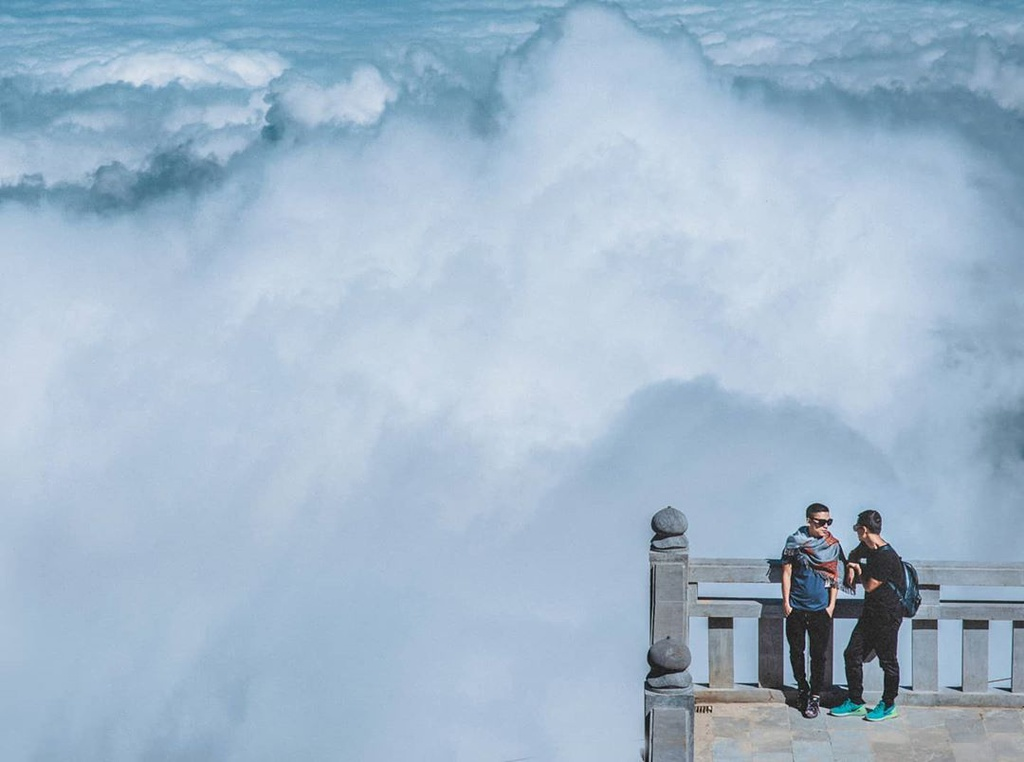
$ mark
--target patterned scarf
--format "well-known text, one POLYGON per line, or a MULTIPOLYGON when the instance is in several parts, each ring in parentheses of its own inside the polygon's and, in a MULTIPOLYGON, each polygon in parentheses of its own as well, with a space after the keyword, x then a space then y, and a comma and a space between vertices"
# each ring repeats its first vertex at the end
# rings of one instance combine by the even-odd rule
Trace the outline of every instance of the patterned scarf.
POLYGON ((823 579, 827 588, 840 587, 847 592, 854 592, 845 586, 845 569, 846 557, 839 540, 828 532, 821 538, 811 537, 807 525, 802 525, 787 538, 782 557, 811 570, 823 579))

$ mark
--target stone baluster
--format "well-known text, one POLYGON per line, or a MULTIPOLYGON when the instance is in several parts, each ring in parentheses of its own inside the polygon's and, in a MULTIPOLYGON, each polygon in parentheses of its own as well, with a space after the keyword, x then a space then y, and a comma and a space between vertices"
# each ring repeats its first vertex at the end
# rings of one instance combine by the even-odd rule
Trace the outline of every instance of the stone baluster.
POLYGON ((962 635, 962 692, 967 693, 983 693, 988 691, 989 641, 989 622, 985 620, 964 620, 962 635))
MULTIPOLYGON (((784 619, 778 616, 762 615, 758 620, 758 683, 760 687, 767 688, 782 689, 784 681, 784 658, 786 646, 784 632, 784 619)), ((829 678, 832 673, 828 672, 829 678)))
POLYGON ((1017 620, 1012 622, 1012 650, 1011 693, 1024 693, 1024 621, 1017 620))
MULTIPOLYGON (((912 684, 914 692, 937 692, 939 688, 938 681, 938 620, 921 618, 912 619, 912 684)), ((941 590, 938 584, 921 584, 922 605, 933 608, 938 607, 941 601, 941 590)))
POLYGON ((731 689, 735 687, 734 655, 734 619, 730 617, 708 617, 708 626, 709 687, 716 689, 731 689))

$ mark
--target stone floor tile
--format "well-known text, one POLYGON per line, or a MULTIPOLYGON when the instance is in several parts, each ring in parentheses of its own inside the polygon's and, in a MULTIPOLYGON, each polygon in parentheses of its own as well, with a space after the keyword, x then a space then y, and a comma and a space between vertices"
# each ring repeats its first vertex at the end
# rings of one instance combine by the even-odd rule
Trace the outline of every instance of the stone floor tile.
POLYGON ((744 711, 744 705, 738 704, 720 704, 713 707, 713 717, 720 719, 725 718, 734 719, 749 724, 756 713, 748 711, 744 711))
POLYGON ((994 754, 990 745, 985 742, 975 742, 971 743, 952 743, 950 747, 954 755, 956 762, 988 762, 994 758, 994 754))
POLYGON ((791 728, 791 736, 795 742, 799 740, 811 742, 817 742, 821 741, 828 742, 829 736, 828 729, 822 724, 810 724, 791 728))
POLYGON ((833 748, 833 752, 832 759, 836 762, 875 762, 869 752, 863 750, 863 749, 855 751, 839 750, 833 748))
POLYGON ((825 722, 831 727, 838 727, 851 726, 861 722, 864 718, 847 716, 843 717, 837 717, 830 715, 824 714, 825 722))
POLYGON ((716 738, 712 746, 712 754, 715 762, 752 762, 752 754, 746 744, 742 744, 731 738, 716 738))
POLYGON ((945 744, 918 745, 914 744, 912 753, 909 759, 911 762, 956 762, 956 758, 947 740, 945 744))
POLYGON ((810 719, 803 717, 802 713, 794 710, 788 714, 786 719, 788 726, 792 728, 801 726, 814 721, 814 719, 810 719))
POLYGON ((947 748, 951 742, 949 734, 944 724, 942 726, 925 728, 909 728, 907 734, 911 744, 916 748, 947 748))
POLYGON ((752 758, 752 762, 793 762, 793 755, 791 751, 784 752, 755 753, 752 758))
POLYGON ((713 762, 713 754, 712 752, 714 740, 710 721, 701 721, 706 716, 697 715, 695 719, 695 762, 713 762))
POLYGON ((1024 735, 1024 714, 1021 710, 1013 709, 1005 710, 991 710, 985 713, 983 720, 986 731, 990 733, 1015 733, 1024 735))
POLYGON ((945 710, 928 707, 900 707, 901 716, 910 727, 917 728, 927 728, 940 727, 944 728, 947 718, 945 710))
POLYGON ((1017 733, 990 733, 987 739, 998 759, 1011 759, 1017 761, 1024 760, 1024 735, 1017 733))
POLYGON ((816 718, 807 718, 798 712, 794 712, 789 715, 789 723, 791 727, 804 727, 810 725, 821 723, 822 724, 826 722, 827 712, 823 709, 816 718))
POLYGON ((751 735, 764 734, 789 734, 792 732, 789 724, 784 722, 782 723, 777 723, 755 722, 750 725, 749 731, 751 735))
POLYGON ((770 709, 759 709, 751 712, 749 717, 752 724, 761 725, 768 725, 782 727, 788 726, 789 722, 789 714, 792 710, 783 707, 779 709, 772 708, 770 709))
POLYGON ((793 739, 790 733, 781 733, 777 731, 768 733, 751 734, 750 739, 751 748, 756 753, 768 753, 783 752, 791 753, 792 747, 793 739))
POLYGON ((871 757, 878 762, 908 762, 911 760, 912 750, 910 746, 904 743, 895 743, 873 742, 870 745, 871 757))
POLYGON ((944 707, 936 709, 945 715, 947 721, 955 720, 960 721, 971 721, 983 719, 983 711, 978 708, 965 708, 944 707))
POLYGON ((868 723, 862 720, 857 721, 851 720, 845 723, 836 725, 834 724, 826 728, 832 737, 842 737, 865 738, 871 730, 876 729, 872 723, 868 723))
POLYGON ((828 733, 833 744, 847 745, 858 744, 865 744, 868 740, 866 732, 866 727, 862 726, 854 730, 836 729, 831 729, 828 733))
POLYGON ((793 762, 827 762, 833 759, 832 748, 828 742, 808 742, 794 741, 792 757, 793 762))
POLYGON ((833 755, 837 757, 870 756, 871 752, 869 744, 862 738, 845 739, 832 736, 830 743, 833 750, 833 755))
POLYGON ((904 737, 911 731, 901 716, 893 719, 886 720, 882 722, 868 722, 862 719, 863 732, 871 738, 885 739, 893 737, 904 737))
POLYGON ((739 738, 746 737, 749 733, 749 724, 741 719, 729 717, 716 717, 712 723, 712 729, 716 738, 739 738))
POLYGON ((904 734, 889 734, 884 736, 872 734, 867 734, 864 743, 872 749, 877 748, 890 749, 897 746, 901 747, 912 748, 908 737, 904 734))
POLYGON ((954 743, 970 743, 983 741, 985 737, 985 727, 980 714, 970 718, 952 718, 947 720, 945 724, 951 740, 954 743))

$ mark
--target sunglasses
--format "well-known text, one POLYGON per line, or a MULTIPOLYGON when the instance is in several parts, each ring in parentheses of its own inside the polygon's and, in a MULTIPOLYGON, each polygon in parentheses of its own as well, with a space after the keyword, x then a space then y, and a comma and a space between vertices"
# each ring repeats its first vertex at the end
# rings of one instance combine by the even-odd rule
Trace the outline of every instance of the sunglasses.
POLYGON ((825 519, 820 519, 810 518, 809 520, 815 527, 819 528, 831 526, 833 522, 833 518, 825 519))

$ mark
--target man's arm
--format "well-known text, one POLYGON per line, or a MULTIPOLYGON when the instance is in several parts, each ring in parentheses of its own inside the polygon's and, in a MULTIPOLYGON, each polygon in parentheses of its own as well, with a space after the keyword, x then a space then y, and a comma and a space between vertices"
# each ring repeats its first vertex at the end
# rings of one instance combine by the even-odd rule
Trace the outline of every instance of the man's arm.
POLYGON ((838 593, 838 586, 832 586, 828 588, 829 594, 829 602, 826 610, 830 618, 833 617, 835 607, 838 593))
POLYGON ((854 562, 847 562, 846 569, 846 583, 848 587, 853 588, 856 578, 861 572, 860 565, 854 562))
POLYGON ((900 560, 894 553, 888 553, 881 556, 876 556, 869 565, 862 580, 866 592, 872 592, 877 589, 888 579, 893 579, 900 568, 900 560))
POLYGON ((860 541, 848 556, 847 565, 846 581, 848 587, 853 588, 856 582, 862 575, 862 569, 859 563, 855 562, 853 559, 862 557, 865 546, 860 541))
POLYGON ((792 575, 792 565, 789 563, 784 563, 782 567, 781 588, 782 586, 782 601, 784 616, 788 617, 792 611, 789 599, 791 587, 792 575))
POLYGON ((883 584, 881 580, 875 579, 869 576, 862 577, 862 582, 865 592, 868 593, 872 592, 883 584))

